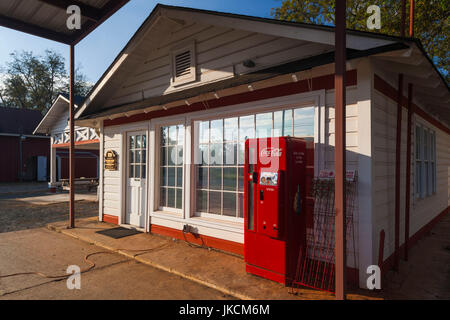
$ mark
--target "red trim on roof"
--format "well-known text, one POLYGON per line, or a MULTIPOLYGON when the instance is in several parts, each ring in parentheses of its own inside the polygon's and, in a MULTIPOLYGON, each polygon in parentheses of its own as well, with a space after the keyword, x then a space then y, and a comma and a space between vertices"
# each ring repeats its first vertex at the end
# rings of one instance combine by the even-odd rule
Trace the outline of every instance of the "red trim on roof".
MULTIPOLYGON (((304 80, 275 86, 257 90, 224 97, 219 99, 212 99, 205 102, 206 103, 199 102, 189 105, 191 106, 182 105, 165 110, 159 110, 147 113, 143 113, 127 117, 122 117, 111 120, 104 120, 104 127, 149 120, 155 118, 186 113, 191 112, 205 110, 205 105, 210 109, 239 104, 272 98, 296 94, 324 89, 329 90, 334 88, 334 74, 316 77, 311 80, 304 80)), ((357 84, 357 70, 351 70, 347 72, 347 86, 352 86, 357 84)))

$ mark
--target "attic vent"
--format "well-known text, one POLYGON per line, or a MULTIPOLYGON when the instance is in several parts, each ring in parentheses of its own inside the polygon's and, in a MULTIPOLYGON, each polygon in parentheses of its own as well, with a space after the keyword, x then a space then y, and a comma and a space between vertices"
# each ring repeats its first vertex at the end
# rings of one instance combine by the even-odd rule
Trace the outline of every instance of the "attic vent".
POLYGON ((195 47, 194 42, 188 46, 172 51, 172 84, 175 86, 195 81, 196 79, 195 53, 195 47))
POLYGON ((190 51, 186 51, 182 53, 175 56, 175 76, 176 78, 181 77, 185 75, 190 74, 191 59, 191 55, 190 51))

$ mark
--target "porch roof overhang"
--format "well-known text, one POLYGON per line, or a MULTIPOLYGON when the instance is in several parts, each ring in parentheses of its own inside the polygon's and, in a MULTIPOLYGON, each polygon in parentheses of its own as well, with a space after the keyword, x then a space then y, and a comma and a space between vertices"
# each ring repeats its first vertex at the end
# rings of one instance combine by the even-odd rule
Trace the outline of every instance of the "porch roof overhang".
MULTIPOLYGON (((75 122, 79 125, 92 125, 92 120, 112 119, 123 116, 129 116, 143 112, 147 113, 152 111, 189 104, 210 99, 215 95, 222 97, 233 94, 248 91, 248 85, 255 84, 256 88, 260 89, 262 87, 258 83, 281 76, 290 75, 324 65, 334 63, 334 52, 327 53, 273 67, 242 75, 237 75, 232 78, 227 79, 160 96, 151 97, 131 104, 125 104, 116 106, 93 113, 80 116, 75 122)), ((350 60, 367 56, 375 53, 388 52, 392 50, 401 50, 409 47, 402 43, 395 43, 380 47, 361 51, 362 50, 347 49, 347 59, 350 60)), ((287 79, 287 81, 292 81, 292 79, 287 79)))
POLYGON ((9 0, 7 1, 0 1, 0 26, 5 27, 69 45, 74 45, 78 43, 129 1, 130 0, 9 0), (76 5, 80 8, 81 16, 81 29, 68 30, 66 23, 68 18, 67 9, 70 5, 76 5))
MULTIPOLYGON (((239 90, 230 90, 234 88, 240 88, 242 92, 250 84, 310 69, 322 65, 334 63, 334 52, 327 53, 246 74, 238 74, 231 78, 180 91, 105 108, 100 102, 102 91, 107 91, 108 83, 116 72, 125 65, 125 61, 133 54, 133 49, 142 38, 142 34, 161 17, 178 21, 186 19, 224 26, 233 25, 248 31, 267 33, 273 35, 309 41, 320 41, 325 44, 334 45, 334 27, 313 25, 210 11, 161 5, 157 5, 153 11, 94 87, 75 115, 77 124, 85 126, 99 126, 99 120, 110 119, 174 107, 206 100, 218 92, 223 96, 239 90)), ((418 39, 383 35, 370 32, 347 30, 347 60, 372 56, 379 66, 390 72, 404 72, 406 80, 415 86, 414 97, 428 112, 450 128, 450 108, 449 104, 450 92, 446 82, 426 53, 418 39), (432 91, 428 91, 428 86, 432 86, 432 91)))

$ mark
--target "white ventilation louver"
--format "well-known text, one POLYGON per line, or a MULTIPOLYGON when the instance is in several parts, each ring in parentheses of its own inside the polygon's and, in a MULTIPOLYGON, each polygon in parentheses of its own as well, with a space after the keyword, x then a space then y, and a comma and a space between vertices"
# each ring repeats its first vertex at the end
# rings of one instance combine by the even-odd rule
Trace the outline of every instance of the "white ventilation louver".
POLYGON ((184 52, 179 54, 175 56, 175 77, 177 78, 190 74, 191 70, 190 71, 191 63, 191 55, 190 51, 186 51, 184 52))
POLYGON ((194 42, 189 45, 183 47, 176 50, 172 50, 172 84, 175 86, 195 81, 196 79, 195 47, 194 42))

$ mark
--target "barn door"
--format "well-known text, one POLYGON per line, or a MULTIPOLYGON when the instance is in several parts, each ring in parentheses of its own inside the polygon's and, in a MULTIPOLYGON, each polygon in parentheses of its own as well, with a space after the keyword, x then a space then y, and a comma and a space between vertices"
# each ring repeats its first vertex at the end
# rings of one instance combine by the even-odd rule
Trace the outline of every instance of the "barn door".
POLYGON ((145 226, 146 196, 147 164, 146 165, 147 153, 147 137, 145 131, 140 131, 138 132, 129 132, 127 135, 127 163, 126 212, 125 223, 142 228, 145 226))

